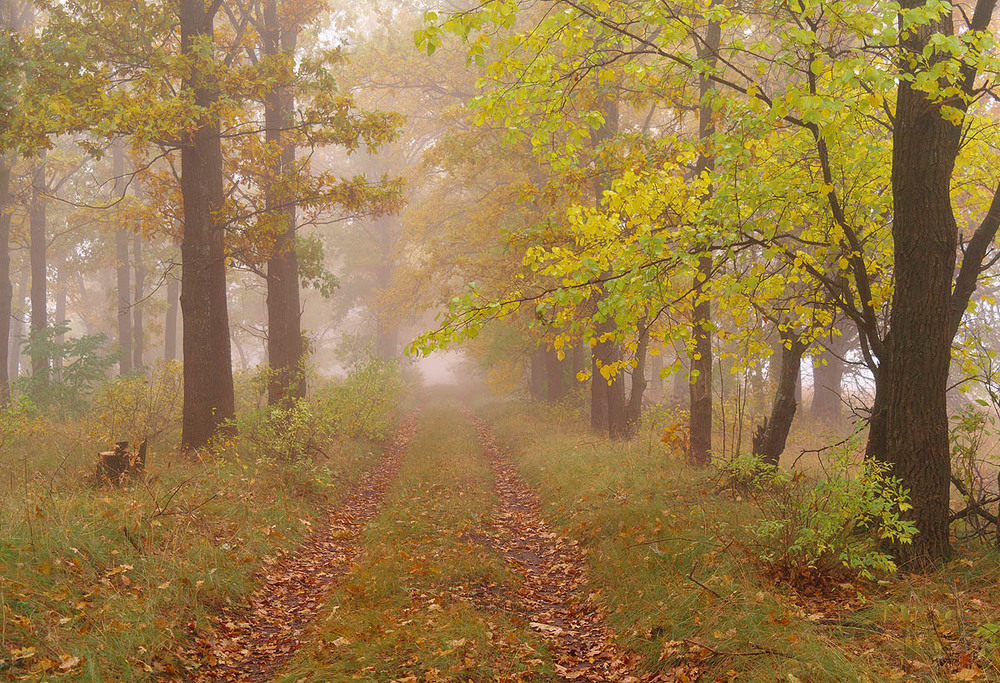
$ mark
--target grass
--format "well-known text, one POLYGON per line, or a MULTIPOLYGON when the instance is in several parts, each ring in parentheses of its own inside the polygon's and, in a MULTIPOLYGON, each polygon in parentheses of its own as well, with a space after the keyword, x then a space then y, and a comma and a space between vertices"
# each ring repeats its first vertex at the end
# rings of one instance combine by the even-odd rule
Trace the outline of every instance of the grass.
POLYGON ((301 652, 279 681, 509 681, 553 679, 551 662, 542 643, 523 621, 490 607, 491 599, 484 597, 513 591, 517 578, 509 573, 502 556, 490 548, 484 534, 497 502, 492 491, 492 475, 479 450, 475 432, 453 405, 428 409, 382 512, 363 533, 363 551, 358 565, 344 584, 327 599, 328 616, 318 625, 312 644, 301 652))
POLYGON ((177 441, 176 425, 150 444, 146 479, 122 488, 99 487, 94 479, 97 451, 107 447, 89 436, 106 428, 103 411, 58 421, 39 419, 10 430, 0 454, 0 470, 6 475, 0 482, 0 678, 31 680, 138 681, 160 680, 181 674, 193 634, 218 607, 238 601, 255 587, 254 573, 266 562, 297 545, 321 516, 326 503, 339 497, 360 474, 379 460, 380 445, 361 438, 328 444, 327 457, 289 462, 269 457, 243 439, 237 439, 199 456, 181 454, 169 445, 177 441))
POLYGON ((576 419, 564 419, 537 406, 507 405, 490 416, 500 437, 507 443, 527 480, 541 493, 544 517, 586 549, 594 588, 600 592, 624 645, 644 655, 645 666, 655 670, 697 657, 709 670, 705 680, 771 681, 922 680, 1000 680, 1000 663, 995 645, 974 633, 985 623, 997 620, 1000 604, 996 583, 997 554, 979 549, 959 548, 959 559, 932 576, 897 576, 882 586, 858 583, 850 589, 865 596, 846 612, 844 600, 819 596, 805 599, 787 587, 769 582, 749 559, 729 542, 752 513, 739 501, 718 492, 711 473, 692 469, 657 443, 657 429, 646 429, 646 436, 625 444, 607 442, 588 433, 576 419))

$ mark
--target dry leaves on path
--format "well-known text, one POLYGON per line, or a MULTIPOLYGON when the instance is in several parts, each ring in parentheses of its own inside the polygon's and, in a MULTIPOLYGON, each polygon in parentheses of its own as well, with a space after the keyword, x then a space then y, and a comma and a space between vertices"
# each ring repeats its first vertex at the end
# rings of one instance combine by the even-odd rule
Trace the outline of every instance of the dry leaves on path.
POLYGON ((638 657, 622 650, 615 642, 614 634, 605 622, 605 610, 588 592, 586 584, 586 562, 575 541, 570 541, 553 532, 541 518, 538 497, 532 493, 482 420, 473 419, 482 447, 494 474, 500 506, 491 536, 493 542, 522 577, 523 583, 516 595, 503 596, 505 609, 525 614, 530 626, 548 642, 561 681, 587 681, 607 683, 636 683, 646 681, 696 680, 699 672, 696 667, 680 672, 675 670, 641 678, 633 674, 638 657))
POLYGON ((403 423, 379 465, 370 470, 342 504, 330 509, 324 529, 318 531, 295 552, 268 568, 261 578, 261 587, 250 597, 248 605, 238 611, 226 611, 216 619, 215 631, 211 636, 198 639, 194 659, 204 664, 191 673, 190 679, 198 683, 218 681, 262 682, 271 679, 300 647, 302 635, 319 613, 329 589, 349 572, 359 551, 359 539, 362 529, 380 510, 387 490, 398 471, 403 456, 416 430, 417 419, 411 415, 403 423))

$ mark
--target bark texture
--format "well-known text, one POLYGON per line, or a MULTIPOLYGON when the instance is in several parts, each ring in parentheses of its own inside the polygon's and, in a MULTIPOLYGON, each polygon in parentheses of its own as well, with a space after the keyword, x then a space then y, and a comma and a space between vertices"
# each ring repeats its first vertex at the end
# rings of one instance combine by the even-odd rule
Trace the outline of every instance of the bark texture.
MULTIPOLYGON (((184 395, 182 439, 186 447, 196 448, 205 445, 222 423, 234 416, 234 394, 227 304, 224 226, 214 216, 223 207, 224 195, 221 143, 218 118, 207 112, 181 147, 181 188, 184 206, 184 229, 181 247, 182 263, 181 304, 184 321, 183 349, 184 359, 184 395)), ((218 5, 209 6, 202 0, 180 0, 179 7, 182 53, 192 55, 201 51, 201 45, 214 45, 214 13, 218 5)), ((217 97, 217 87, 211 76, 196 69, 183 83, 197 105, 209 113, 217 97)))
MULTIPOLYGON (((713 411, 712 400, 712 309, 708 286, 712 273, 713 263, 710 254, 700 258, 693 280, 692 334, 694 348, 691 360, 691 377, 689 387, 690 411, 690 460, 694 465, 705 466, 711 462, 713 411)), ((715 160, 711 151, 706 148, 715 131, 713 111, 708 102, 712 92, 712 83, 708 77, 701 75, 699 85, 700 104, 699 109, 699 138, 703 146, 696 164, 696 171, 698 175, 715 170, 715 160)), ((707 28, 704 41, 698 45, 699 56, 707 62, 709 68, 714 68, 721 41, 721 29, 719 23, 711 22, 707 28)))
MULTIPOLYGON (((267 303, 268 325, 267 351, 271 373, 268 391, 269 405, 305 396, 306 388, 301 321, 298 260, 295 246, 296 224, 296 199, 288 191, 288 176, 294 170, 295 146, 284 131, 293 124, 293 95, 289 85, 280 85, 271 89, 264 97, 265 135, 269 148, 276 154, 269 168, 265 200, 268 217, 273 222, 276 238, 267 266, 267 303)), ((290 56, 296 46, 297 32, 293 26, 280 27, 276 0, 266 0, 264 7, 264 51, 267 56, 275 57, 283 53, 290 56)))

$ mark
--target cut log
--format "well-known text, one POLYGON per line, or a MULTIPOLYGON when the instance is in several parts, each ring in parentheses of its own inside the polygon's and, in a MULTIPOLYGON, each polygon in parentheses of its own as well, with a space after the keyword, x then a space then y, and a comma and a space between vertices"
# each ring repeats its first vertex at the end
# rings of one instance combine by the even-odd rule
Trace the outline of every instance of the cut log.
POLYGON ((97 467, 97 480, 100 485, 123 486, 143 476, 146 462, 146 450, 147 444, 144 439, 136 452, 129 451, 129 441, 117 442, 113 451, 100 452, 97 467))

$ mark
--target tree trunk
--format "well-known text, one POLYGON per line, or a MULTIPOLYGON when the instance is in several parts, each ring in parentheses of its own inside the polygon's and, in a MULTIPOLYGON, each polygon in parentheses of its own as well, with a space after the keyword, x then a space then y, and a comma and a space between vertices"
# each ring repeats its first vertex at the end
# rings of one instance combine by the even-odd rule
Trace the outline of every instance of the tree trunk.
POLYGON ((12 196, 10 189, 10 178, 13 161, 9 156, 2 156, 0 160, 0 407, 9 401, 11 390, 9 368, 11 320, 13 301, 13 287, 10 276, 10 233, 12 196))
MULTIPOLYGON (((621 372, 616 369, 607 378, 602 373, 601 368, 613 368, 621 358, 616 335, 617 329, 612 311, 605 311, 606 318, 596 324, 594 335, 598 341, 592 348, 591 409, 591 426, 595 431, 604 432, 614 439, 624 438, 628 435, 624 380, 621 372)), ((610 98, 604 102, 604 125, 591 133, 591 141, 595 151, 599 150, 602 144, 614 137, 618 132, 620 112, 617 99, 610 98)), ((594 180, 595 204, 600 208, 604 192, 605 180, 599 171, 594 180)), ((597 309, 604 295, 603 290, 598 296, 597 309)))
MULTIPOLYGON (((65 254, 59 253, 57 257, 56 266, 55 316, 54 317, 55 323, 61 330, 67 322, 66 317, 67 292, 66 275, 67 268, 65 254)), ((53 359, 53 377, 56 382, 62 382, 63 357, 53 359)), ((61 331, 55 338, 55 342, 60 345, 65 343, 65 334, 61 331)))
POLYGON ((546 400, 550 402, 556 402, 562 399, 565 395, 563 379, 563 373, 564 363, 559 359, 557 350, 552 349, 548 349, 545 355, 546 400))
POLYGON ((143 355, 144 337, 143 305, 146 270, 142 259, 142 236, 136 233, 132 238, 134 269, 134 292, 132 310, 133 319, 132 330, 133 341, 132 346, 132 369, 142 369, 144 365, 143 355))
POLYGON ((690 396, 690 385, 689 374, 690 362, 685 352, 682 351, 678 356, 679 366, 674 372, 672 380, 672 388, 673 404, 679 409, 689 404, 690 396))
POLYGON ((842 385, 845 368, 842 358, 845 350, 842 337, 836 337, 828 340, 826 349, 813 359, 813 374, 814 378, 811 408, 811 414, 816 419, 832 423, 836 423, 840 421, 842 414, 842 385))
MULTIPOLYGON (((919 532, 910 544, 898 544, 892 549, 901 566, 920 568, 931 566, 951 556, 949 536, 950 458, 946 396, 953 333, 950 322, 952 285, 956 267, 957 227, 951 203, 951 178, 959 147, 960 128, 941 116, 941 103, 931 103, 925 94, 910 87, 909 81, 899 79, 893 140, 892 183, 893 197, 894 287, 889 324, 891 332, 887 346, 892 372, 878 373, 886 405, 885 459, 910 493, 913 508, 903 516, 915 522, 919 532)), ((950 36, 953 32, 951 12, 945 12, 939 21, 907 32, 901 42, 908 53, 920 54, 935 31, 950 36)), ((902 0, 903 10, 924 6, 919 0, 902 0)))
POLYGON ((166 361, 177 360, 177 331, 180 283, 176 278, 168 276, 166 291, 167 305, 164 326, 164 357, 166 361))
POLYGON ((19 276, 18 293, 13 310, 14 328, 11 337, 11 345, 9 357, 9 374, 10 382, 13 382, 19 378, 21 365, 21 352, 24 336, 24 319, 27 313, 25 303, 28 296, 28 285, 30 278, 30 270, 22 265, 19 276))
POLYGON ((654 398, 657 399, 663 395, 663 389, 664 385, 663 378, 663 360, 662 349, 658 348, 661 352, 652 356, 650 378, 650 390, 654 398))
POLYGON ((546 355, 543 347, 539 346, 532 351, 530 358, 529 379, 529 387, 531 397, 536 400, 542 400, 545 396, 545 389, 546 385, 545 370, 546 355))
POLYGON ((132 324, 130 291, 129 240, 129 235, 126 230, 119 228, 116 232, 116 241, 117 305, 117 317, 119 348, 119 362, 120 374, 124 376, 130 373, 132 369, 132 324))
MULTIPOLYGON (((298 264, 295 246, 296 222, 296 205, 293 193, 289 193, 287 180, 295 161, 295 146, 290 140, 285 140, 282 131, 293 124, 293 96, 289 85, 280 85, 268 91, 264 98, 265 134, 273 159, 268 170, 268 183, 265 189, 265 203, 268 216, 275 220, 278 232, 267 266, 268 355, 271 372, 268 390, 269 405, 305 396, 306 386, 302 336, 298 264)), ((293 26, 282 28, 279 23, 276 0, 266 0, 264 5, 263 39, 265 55, 275 57, 282 53, 291 56, 297 40, 297 29, 293 26)))
MULTIPOLYGON (((217 114, 205 114, 181 146, 181 190, 183 199, 184 231, 181 245, 182 275, 180 299, 183 317, 184 393, 182 441, 187 447, 196 448, 205 445, 221 425, 234 416, 234 392, 227 304, 225 237, 225 228, 216 217, 224 205, 221 141, 217 114)), ((202 0, 179 0, 179 13, 182 53, 197 62, 203 52, 202 43, 214 44, 214 5, 209 6, 202 0)), ((197 106, 208 112, 213 112, 218 90, 211 70, 195 68, 182 84, 197 106)))
MULTIPOLYGON (((32 175, 29 214, 31 283, 31 333, 36 338, 48 328, 47 299, 47 268, 46 191, 44 153, 37 161, 32 175)), ((35 378, 47 382, 50 372, 50 360, 46 351, 36 348, 31 358, 32 374, 35 378)))
POLYGON ((756 430, 753 439, 753 453, 765 462, 776 466, 785 448, 786 441, 795 415, 798 403, 795 396, 795 387, 800 373, 801 359, 807 345, 798 340, 797 335, 784 341, 780 353, 780 367, 777 378, 774 399, 772 403, 770 414, 756 430))
POLYGON ((128 375, 132 369, 132 326, 129 248, 129 234, 124 225, 123 215, 125 190, 127 186, 125 178, 125 151, 123 139, 119 138, 112 145, 112 156, 114 183, 114 199, 117 203, 114 209, 116 224, 115 242, 116 250, 118 351, 120 375, 128 375))
MULTIPOLYGON (((692 322, 692 336, 695 342, 691 364, 689 429, 690 433, 690 461, 697 466, 707 466, 711 460, 713 414, 712 416, 712 309, 708 286, 714 264, 710 255, 705 255, 700 258, 694 275, 691 295, 693 299, 692 322)), ((714 113, 709 101, 713 90, 711 80, 704 74, 699 77, 699 139, 702 146, 696 165, 697 176, 715 170, 715 160, 712 152, 706 148, 715 132, 714 113)), ((704 43, 698 45, 699 56, 706 62, 709 69, 714 68, 721 41, 721 28, 717 22, 710 22, 707 28, 704 43)))
POLYGON ((635 359, 636 363, 631 374, 632 381, 629 398, 626 409, 628 429, 630 433, 634 433, 642 414, 642 403, 647 384, 645 375, 649 338, 648 328, 646 326, 646 318, 643 318, 638 325, 639 335, 635 359))

